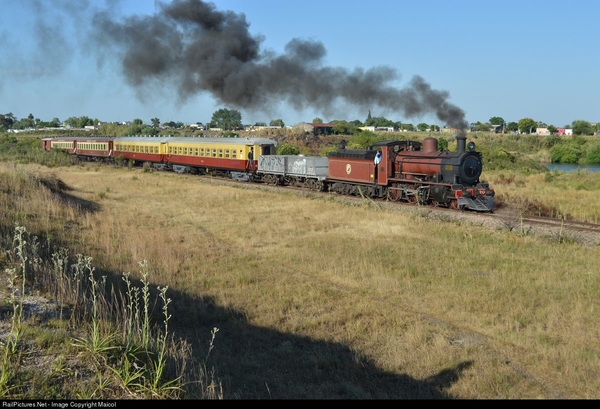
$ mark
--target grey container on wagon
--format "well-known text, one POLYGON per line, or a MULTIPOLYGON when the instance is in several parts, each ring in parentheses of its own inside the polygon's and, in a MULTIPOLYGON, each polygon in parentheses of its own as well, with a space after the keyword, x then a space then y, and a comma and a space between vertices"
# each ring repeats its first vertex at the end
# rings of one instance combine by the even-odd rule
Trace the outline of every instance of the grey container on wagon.
POLYGON ((328 157, 288 155, 268 155, 266 156, 259 156, 257 173, 274 174, 286 177, 288 176, 309 178, 323 181, 328 175, 328 157))

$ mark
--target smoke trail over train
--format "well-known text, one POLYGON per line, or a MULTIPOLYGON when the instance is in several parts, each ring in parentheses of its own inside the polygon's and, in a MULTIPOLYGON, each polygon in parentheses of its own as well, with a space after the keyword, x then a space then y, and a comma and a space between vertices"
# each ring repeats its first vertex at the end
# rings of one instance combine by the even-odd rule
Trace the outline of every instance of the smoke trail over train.
POLYGON ((262 37, 251 34, 244 14, 217 10, 214 4, 198 0, 176 0, 170 3, 159 3, 159 11, 152 15, 134 16, 116 21, 108 10, 97 14, 94 20, 94 33, 99 45, 115 49, 122 56, 121 64, 127 83, 135 87, 142 87, 155 80, 175 85, 182 103, 199 93, 208 92, 221 103, 245 109, 264 109, 283 100, 297 110, 309 107, 325 111, 340 103, 366 109, 378 106, 390 112, 398 112, 407 118, 433 113, 441 121, 460 130, 467 127, 464 113, 460 108, 448 102, 449 93, 435 90, 420 76, 413 77, 405 88, 392 87, 391 83, 399 78, 397 72, 390 67, 377 67, 366 70, 324 66, 323 61, 327 51, 322 43, 295 38, 290 40, 281 56, 261 52, 262 37))
MULTIPOLYGON (((310 108, 327 114, 339 114, 349 107, 366 111, 379 107, 381 111, 410 118, 433 114, 446 125, 462 130, 468 127, 464 111, 448 101, 449 92, 433 89, 421 76, 414 76, 403 89, 393 85, 400 77, 394 68, 383 66, 368 69, 327 66, 324 62, 326 50, 322 42, 295 38, 290 39, 282 54, 260 49, 264 38, 250 33, 250 25, 243 13, 218 10, 214 3, 198 0, 174 0, 170 2, 157 2, 154 14, 142 14, 123 17, 118 11, 119 0, 108 0, 109 8, 97 9, 83 1, 57 0, 52 6, 36 0, 27 0, 37 11, 41 25, 49 11, 65 19, 70 16, 74 25, 88 41, 84 45, 87 53, 96 53, 99 63, 116 62, 127 84, 139 91, 139 95, 157 86, 176 90, 178 104, 184 104, 197 95, 207 93, 224 106, 246 110, 267 112, 276 105, 283 103, 298 111, 310 108)), ((46 22, 38 32, 40 48, 51 49, 49 43, 64 43, 68 34, 60 32, 62 25, 58 24, 50 31, 46 22)))

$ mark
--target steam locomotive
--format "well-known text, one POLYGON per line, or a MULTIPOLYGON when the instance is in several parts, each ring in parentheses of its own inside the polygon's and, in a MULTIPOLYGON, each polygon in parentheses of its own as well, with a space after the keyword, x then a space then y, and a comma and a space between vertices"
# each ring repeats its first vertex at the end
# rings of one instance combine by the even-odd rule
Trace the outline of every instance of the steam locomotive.
POLYGON ((344 195, 360 195, 365 197, 479 212, 493 212, 495 191, 480 179, 483 169, 482 153, 476 151, 474 142, 466 143, 466 136, 457 136, 457 152, 439 151, 437 138, 428 137, 420 141, 388 141, 378 142, 366 149, 347 149, 343 143, 326 157, 297 155, 275 155, 277 142, 266 138, 144 137, 81 137, 47 138, 42 140, 42 150, 62 149, 80 159, 130 163, 140 165, 145 163, 156 169, 187 173, 225 177, 243 181, 262 183, 273 185, 295 186, 318 191, 328 191, 344 195), (374 160, 379 150, 382 160, 376 165, 374 160), (255 155, 249 159, 251 150, 255 155))

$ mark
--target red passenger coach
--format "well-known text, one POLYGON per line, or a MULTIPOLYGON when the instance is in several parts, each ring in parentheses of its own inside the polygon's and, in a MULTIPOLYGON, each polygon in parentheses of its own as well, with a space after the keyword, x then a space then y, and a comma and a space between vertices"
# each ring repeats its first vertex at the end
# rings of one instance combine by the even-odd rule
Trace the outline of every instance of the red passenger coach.
POLYGON ((112 159, 113 149, 113 138, 105 137, 57 137, 55 138, 46 138, 42 139, 42 150, 46 151, 57 150, 63 150, 72 155, 76 156, 80 159, 91 160, 99 160, 103 161, 112 159))

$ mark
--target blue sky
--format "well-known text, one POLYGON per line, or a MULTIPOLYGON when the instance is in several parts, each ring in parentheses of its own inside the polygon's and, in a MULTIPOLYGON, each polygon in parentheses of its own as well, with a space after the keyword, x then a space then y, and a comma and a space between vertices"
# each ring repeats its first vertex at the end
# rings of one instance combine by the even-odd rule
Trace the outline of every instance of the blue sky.
MULTIPOLYGON (((281 118, 288 125, 320 117, 325 121, 340 119, 365 121, 370 108, 372 116, 383 116, 394 121, 446 125, 436 110, 419 110, 413 115, 405 105, 392 101, 396 94, 389 95, 389 89, 404 90, 417 75, 448 105, 461 109, 467 122, 487 121, 497 115, 509 122, 529 117, 561 128, 575 120, 600 121, 600 54, 597 43, 600 38, 600 1, 506 0, 499 2, 476 0, 319 0, 213 0, 214 11, 245 18, 248 33, 259 46, 251 66, 260 76, 262 92, 252 94, 253 77, 235 74, 225 98, 219 87, 178 82, 184 68, 172 59, 165 62, 160 75, 155 75, 146 64, 124 70, 123 59, 133 56, 163 63, 160 48, 140 47, 100 20, 98 13, 126 33, 134 21, 140 24, 132 35, 142 33, 148 19, 164 22, 161 3, 171 7, 172 1, 132 0, 0 0, 0 40, 3 50, 0 59, 0 113, 12 112, 19 119, 30 114, 45 121, 84 115, 104 121, 125 121, 140 118, 147 124, 154 116, 162 121, 207 122, 219 108, 238 109, 245 125, 281 118), (297 38, 322 51, 319 59, 306 65, 314 74, 326 71, 342 77, 346 86, 353 73, 384 72, 382 98, 371 102, 367 92, 332 102, 313 92, 300 96, 290 84, 295 80, 309 82, 293 70, 257 70, 268 55, 272 59, 289 54, 286 44, 297 38), (235 95, 247 87, 247 94, 235 95), (249 95, 256 106, 247 103, 249 95), (276 72, 283 78, 269 77, 276 72), (263 102, 263 95, 274 92, 263 102)), ((343 95, 332 80, 322 92, 343 95)), ((204 68, 185 78, 199 80, 206 72, 204 68)), ((180 0, 187 5, 202 4, 200 0, 180 0)), ((367 89, 370 76, 365 76, 362 85, 367 89)), ((241 65, 245 73, 250 65, 241 65)))

